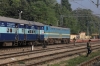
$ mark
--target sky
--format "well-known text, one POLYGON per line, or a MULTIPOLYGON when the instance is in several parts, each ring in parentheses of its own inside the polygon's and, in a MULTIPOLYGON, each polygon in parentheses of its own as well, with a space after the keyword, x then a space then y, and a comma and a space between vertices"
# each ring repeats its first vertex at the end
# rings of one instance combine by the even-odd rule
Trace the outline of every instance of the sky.
MULTIPOLYGON (((95 5, 97 2, 97 0, 70 0, 69 1, 71 5, 72 10, 74 10, 78 8, 89 9, 91 9, 92 10, 94 14, 100 14, 100 5, 99 5, 98 9, 96 5, 95 5), (94 3, 91 2, 93 1, 94 3)), ((56 0, 60 3, 61 0, 56 0)), ((100 1, 98 2, 100 3, 100 1)))

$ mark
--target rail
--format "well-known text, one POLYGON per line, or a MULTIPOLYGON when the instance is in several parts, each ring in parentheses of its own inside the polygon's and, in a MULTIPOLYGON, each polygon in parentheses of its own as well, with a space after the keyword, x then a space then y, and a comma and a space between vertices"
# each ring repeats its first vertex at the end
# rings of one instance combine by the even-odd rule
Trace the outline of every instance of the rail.
MULTIPOLYGON (((3 65, 10 64, 14 63, 15 65, 15 63, 23 61, 24 62, 28 63, 27 66, 31 66, 41 64, 52 60, 55 59, 62 57, 69 56, 81 53, 86 52, 85 47, 83 48, 79 48, 71 50, 67 51, 69 50, 63 50, 63 52, 59 50, 55 51, 57 52, 53 51, 51 53, 49 52, 45 54, 45 53, 41 55, 42 54, 38 54, 38 57, 36 54, 36 56, 24 59, 16 60, 17 61, 13 61, 6 63, 0 65, 3 65), (29 62, 30 62, 30 63, 29 64, 29 62), (33 62, 34 62, 34 63, 33 64, 33 62)), ((93 48, 95 49, 93 50, 98 49, 100 48, 100 46, 97 46, 93 48)), ((32 54, 32 56, 33 56, 33 55, 32 54)))
POLYGON ((100 56, 97 56, 92 59, 88 61, 84 62, 77 66, 95 66, 96 63, 100 61, 100 56))

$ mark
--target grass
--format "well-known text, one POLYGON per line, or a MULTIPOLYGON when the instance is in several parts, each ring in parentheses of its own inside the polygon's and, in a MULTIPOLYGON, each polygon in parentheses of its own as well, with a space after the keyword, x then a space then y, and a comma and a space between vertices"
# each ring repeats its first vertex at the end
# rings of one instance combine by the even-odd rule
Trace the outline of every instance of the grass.
POLYGON ((49 65, 47 66, 62 66, 60 65, 65 64, 65 66, 76 66, 81 63, 91 59, 95 57, 100 55, 100 51, 96 51, 98 52, 93 52, 88 56, 90 57, 87 57, 83 55, 69 60, 60 62, 60 63, 49 65))
POLYGON ((23 61, 19 61, 18 64, 25 64, 23 61))

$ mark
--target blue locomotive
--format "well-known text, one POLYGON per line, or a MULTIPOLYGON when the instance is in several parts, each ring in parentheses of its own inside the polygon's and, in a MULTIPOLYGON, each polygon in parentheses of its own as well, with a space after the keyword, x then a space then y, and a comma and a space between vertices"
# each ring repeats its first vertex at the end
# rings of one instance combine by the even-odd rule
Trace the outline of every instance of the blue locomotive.
POLYGON ((25 20, 21 20, 12 18, 4 17, 0 16, 0 46, 12 46, 10 45, 15 46, 29 45, 33 44, 42 43, 52 44, 57 43, 69 43, 70 41, 70 30, 69 28, 65 28, 53 26, 45 25, 41 23, 37 22, 29 21, 25 20))
POLYGON ((44 28, 44 39, 48 44, 51 43, 49 44, 60 43, 69 43, 70 41, 70 29, 69 28, 65 28, 53 26, 45 25, 44 28))
POLYGON ((3 17, 0 16, 0 45, 2 46, 6 46, 11 45, 16 46, 20 45, 18 46, 22 45, 31 44, 35 42, 40 41, 40 42, 44 40, 44 35, 41 33, 45 30, 43 30, 44 25, 42 23, 29 21, 16 19, 11 18, 3 17))

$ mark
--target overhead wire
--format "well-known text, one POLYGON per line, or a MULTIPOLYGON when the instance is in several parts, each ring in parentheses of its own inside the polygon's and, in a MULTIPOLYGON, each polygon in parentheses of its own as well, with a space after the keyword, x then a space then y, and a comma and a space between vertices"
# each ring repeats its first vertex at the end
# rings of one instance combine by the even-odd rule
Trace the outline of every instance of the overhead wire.
MULTIPOLYGON (((79 5, 80 5, 86 9, 89 9, 88 8, 77 2, 73 1, 79 5)), ((87 34, 89 35, 89 33, 88 30, 87 30, 87 34)), ((82 28, 83 30, 86 30, 82 28)), ((82 3, 82 0, 81 3, 82 3)), ((87 23, 88 24, 88 23, 87 23)), ((81 24, 80 25, 81 25, 81 24)), ((83 25, 83 24, 82 24, 83 25)), ((87 29, 88 29, 88 28, 87 29)))
POLYGON ((98 9, 99 5, 99 0, 97 0, 97 4, 94 3, 94 1, 90 0, 91 2, 95 4, 97 7, 98 9))
POLYGON ((86 8, 88 8, 84 6, 75 1, 74 2, 76 3, 82 6, 82 7, 86 8))
MULTIPOLYGON (((90 9, 81 4, 73 0, 73 2, 77 3, 77 4, 82 6, 83 7, 87 9, 90 9)), ((91 0, 90 0, 91 2, 93 1, 91 0)), ((100 10, 99 7, 98 9, 100 10)), ((94 3, 94 5, 95 5, 95 4, 94 3)))
MULTIPOLYGON (((89 0, 93 5, 96 5, 94 2, 95 1, 89 0)), ((99 7, 98 8, 100 11, 99 7)), ((95 6, 95 7, 96 7, 97 6, 95 6)))
MULTIPOLYGON (((85 8, 88 9, 89 9, 89 8, 86 7, 81 4, 78 4, 80 3, 73 1, 76 3, 79 5, 80 5, 85 8)), ((91 4, 90 2, 90 11, 91 9, 91 4)), ((91 0, 89 1, 93 2, 91 0)), ((99 8, 99 10, 100 10, 100 9, 99 8)), ((91 15, 90 14, 90 16, 91 16, 91 15)))

